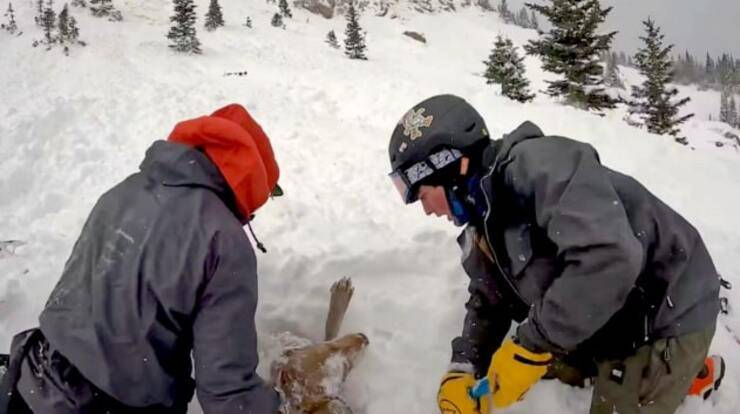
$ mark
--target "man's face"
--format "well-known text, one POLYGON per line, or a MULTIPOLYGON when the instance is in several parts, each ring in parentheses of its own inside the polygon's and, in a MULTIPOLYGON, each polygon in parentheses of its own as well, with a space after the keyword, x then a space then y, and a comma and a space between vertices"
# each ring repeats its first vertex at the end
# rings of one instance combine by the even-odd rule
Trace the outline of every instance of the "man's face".
POLYGON ((419 189, 418 195, 423 207, 425 214, 429 215, 433 214, 438 217, 441 216, 446 216, 448 220, 453 221, 451 210, 446 196, 444 187, 440 186, 432 186, 422 185, 419 189))

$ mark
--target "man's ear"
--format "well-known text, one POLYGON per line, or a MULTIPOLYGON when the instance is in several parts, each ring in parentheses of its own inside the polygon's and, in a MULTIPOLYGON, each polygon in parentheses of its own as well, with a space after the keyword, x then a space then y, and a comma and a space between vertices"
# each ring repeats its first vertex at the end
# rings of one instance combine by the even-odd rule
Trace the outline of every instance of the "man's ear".
POLYGON ((462 159, 461 157, 460 168, 460 174, 461 176, 465 176, 467 174, 469 166, 469 158, 465 157, 463 157, 462 159))

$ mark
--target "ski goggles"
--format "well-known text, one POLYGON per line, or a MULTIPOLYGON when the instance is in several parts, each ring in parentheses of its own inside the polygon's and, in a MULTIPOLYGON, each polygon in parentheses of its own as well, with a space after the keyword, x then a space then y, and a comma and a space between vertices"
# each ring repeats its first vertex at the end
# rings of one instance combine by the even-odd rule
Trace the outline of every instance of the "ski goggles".
POLYGON ((405 203, 409 204, 417 201, 419 183, 431 176, 436 172, 448 166, 463 157, 462 154, 458 149, 442 149, 442 150, 432 154, 425 159, 407 167, 398 169, 390 173, 389 175, 394 185, 405 203))

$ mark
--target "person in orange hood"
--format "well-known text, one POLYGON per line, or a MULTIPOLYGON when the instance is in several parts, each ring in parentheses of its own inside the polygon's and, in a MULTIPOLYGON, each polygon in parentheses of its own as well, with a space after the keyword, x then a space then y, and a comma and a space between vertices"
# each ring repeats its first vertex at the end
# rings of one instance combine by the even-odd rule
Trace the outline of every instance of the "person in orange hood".
POLYGON ((149 149, 139 170, 101 196, 88 219, 57 284, 40 316, 40 327, 20 333, 13 340, 8 370, 0 386, 0 412, 59 414, 86 413, 185 413, 195 390, 205 413, 276 413, 280 403, 279 395, 255 373, 258 361, 254 316, 257 302, 256 255, 243 228, 270 196, 280 195, 279 169, 266 134, 242 106, 234 104, 202 117, 178 123, 166 141, 156 141, 149 149))

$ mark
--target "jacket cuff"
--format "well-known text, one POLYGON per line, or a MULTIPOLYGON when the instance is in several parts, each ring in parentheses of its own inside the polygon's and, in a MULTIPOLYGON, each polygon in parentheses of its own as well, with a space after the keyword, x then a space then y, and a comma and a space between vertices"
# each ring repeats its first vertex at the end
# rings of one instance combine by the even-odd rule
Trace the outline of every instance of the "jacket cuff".
POLYGON ((534 353, 542 353, 546 352, 563 354, 563 352, 560 348, 551 343, 543 336, 532 322, 528 320, 518 326, 515 341, 524 348, 534 353))
POLYGON ((475 372, 475 368, 473 364, 468 362, 453 362, 449 364, 447 371, 450 372, 461 372, 465 373, 474 374, 475 372))

